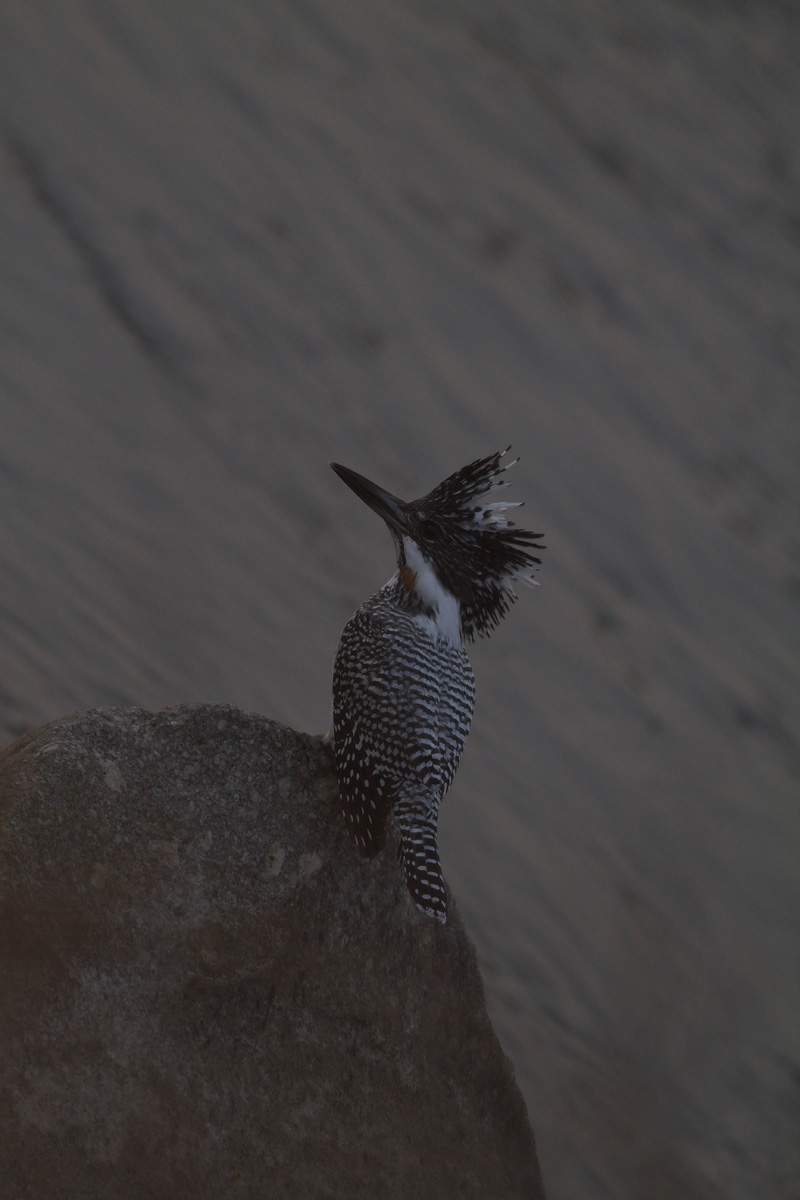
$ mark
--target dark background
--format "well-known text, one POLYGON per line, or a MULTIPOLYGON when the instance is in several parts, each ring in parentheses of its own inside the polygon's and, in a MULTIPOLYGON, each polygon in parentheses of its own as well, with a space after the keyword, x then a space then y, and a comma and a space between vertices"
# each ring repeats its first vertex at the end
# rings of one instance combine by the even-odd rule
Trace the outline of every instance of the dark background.
POLYGON ((0 15, 0 709, 3 745, 31 726, 94 704, 229 701, 313 732, 328 727, 331 665, 341 625, 394 568, 388 534, 326 466, 335 458, 411 499, 469 460, 514 443, 513 497, 548 542, 540 585, 473 654, 479 690, 474 732, 440 822, 444 868, 479 950, 493 1020, 526 1095, 551 1200, 770 1200, 800 1196, 800 882, 798 669, 800 377, 800 28, 796 4, 439 0, 5 0, 0 15))

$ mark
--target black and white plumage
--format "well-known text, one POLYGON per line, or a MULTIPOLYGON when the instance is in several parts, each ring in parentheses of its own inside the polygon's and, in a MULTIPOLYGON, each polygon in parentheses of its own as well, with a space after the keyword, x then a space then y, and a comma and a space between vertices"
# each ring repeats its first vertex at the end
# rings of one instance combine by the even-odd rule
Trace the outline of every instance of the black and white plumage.
POLYGON ((515 598, 512 579, 530 583, 540 535, 516 528, 505 516, 508 509, 519 505, 485 501, 488 494, 506 486, 498 452, 456 471, 422 499, 406 503, 346 467, 330 464, 343 481, 387 522, 397 550, 397 571, 387 584, 360 607, 344 628, 335 661, 333 685, 333 739, 341 802, 349 835, 364 855, 371 857, 384 848, 388 815, 393 811, 399 825, 407 887, 420 910, 444 922, 447 909, 437 844, 437 822, 440 803, 453 780, 469 730, 474 704, 474 678, 464 645, 491 632, 515 598))

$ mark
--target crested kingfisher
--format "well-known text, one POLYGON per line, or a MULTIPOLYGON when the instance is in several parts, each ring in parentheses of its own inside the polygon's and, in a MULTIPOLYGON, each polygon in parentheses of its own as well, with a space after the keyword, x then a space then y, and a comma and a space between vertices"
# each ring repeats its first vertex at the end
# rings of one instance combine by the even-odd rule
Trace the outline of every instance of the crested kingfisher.
POLYGON ((333 743, 341 804, 349 836, 364 856, 373 857, 384 847, 388 815, 393 811, 401 834, 400 855, 409 892, 418 909, 444 923, 448 912, 437 843, 437 821, 441 800, 452 783, 468 734, 474 706, 474 675, 464 647, 478 636, 488 636, 516 598, 512 580, 532 584, 541 535, 517 528, 505 514, 521 503, 487 502, 488 495, 508 486, 502 475, 514 462, 500 466, 506 450, 475 461, 454 473, 423 497, 406 503, 351 469, 331 462, 332 470, 388 525, 397 553, 397 571, 379 591, 360 606, 343 630, 335 661, 333 679, 333 743))

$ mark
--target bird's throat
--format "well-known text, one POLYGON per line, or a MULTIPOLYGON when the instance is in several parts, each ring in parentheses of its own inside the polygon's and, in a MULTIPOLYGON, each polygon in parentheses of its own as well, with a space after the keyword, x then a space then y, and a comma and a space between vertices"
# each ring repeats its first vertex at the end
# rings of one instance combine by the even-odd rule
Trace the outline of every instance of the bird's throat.
POLYGON ((400 571, 399 578, 410 594, 418 600, 427 615, 420 616, 420 623, 424 623, 435 639, 442 640, 453 646, 460 646, 463 642, 461 623, 461 608, 458 599, 443 587, 431 565, 425 558, 416 543, 407 537, 403 539, 406 562, 400 571))

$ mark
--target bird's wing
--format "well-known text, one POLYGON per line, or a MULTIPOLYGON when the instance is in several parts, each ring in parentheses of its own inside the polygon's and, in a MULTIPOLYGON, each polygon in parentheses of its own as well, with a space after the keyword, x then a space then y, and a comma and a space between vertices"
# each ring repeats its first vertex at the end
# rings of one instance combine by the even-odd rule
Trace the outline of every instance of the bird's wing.
POLYGON ((467 736, 475 689, 468 661, 464 652, 434 645, 419 627, 379 605, 366 606, 357 612, 343 631, 334 669, 334 745, 341 802, 349 834, 364 855, 374 856, 384 846, 386 821, 392 806, 400 796, 425 797, 434 810, 452 781, 467 736))
POLYGON ((365 856, 372 857, 384 847, 386 834, 386 820, 393 801, 392 782, 387 770, 386 739, 380 728, 388 723, 386 663, 388 650, 380 631, 380 623, 369 619, 360 609, 346 626, 342 634, 334 666, 333 687, 333 741, 341 804, 349 836, 365 856))

